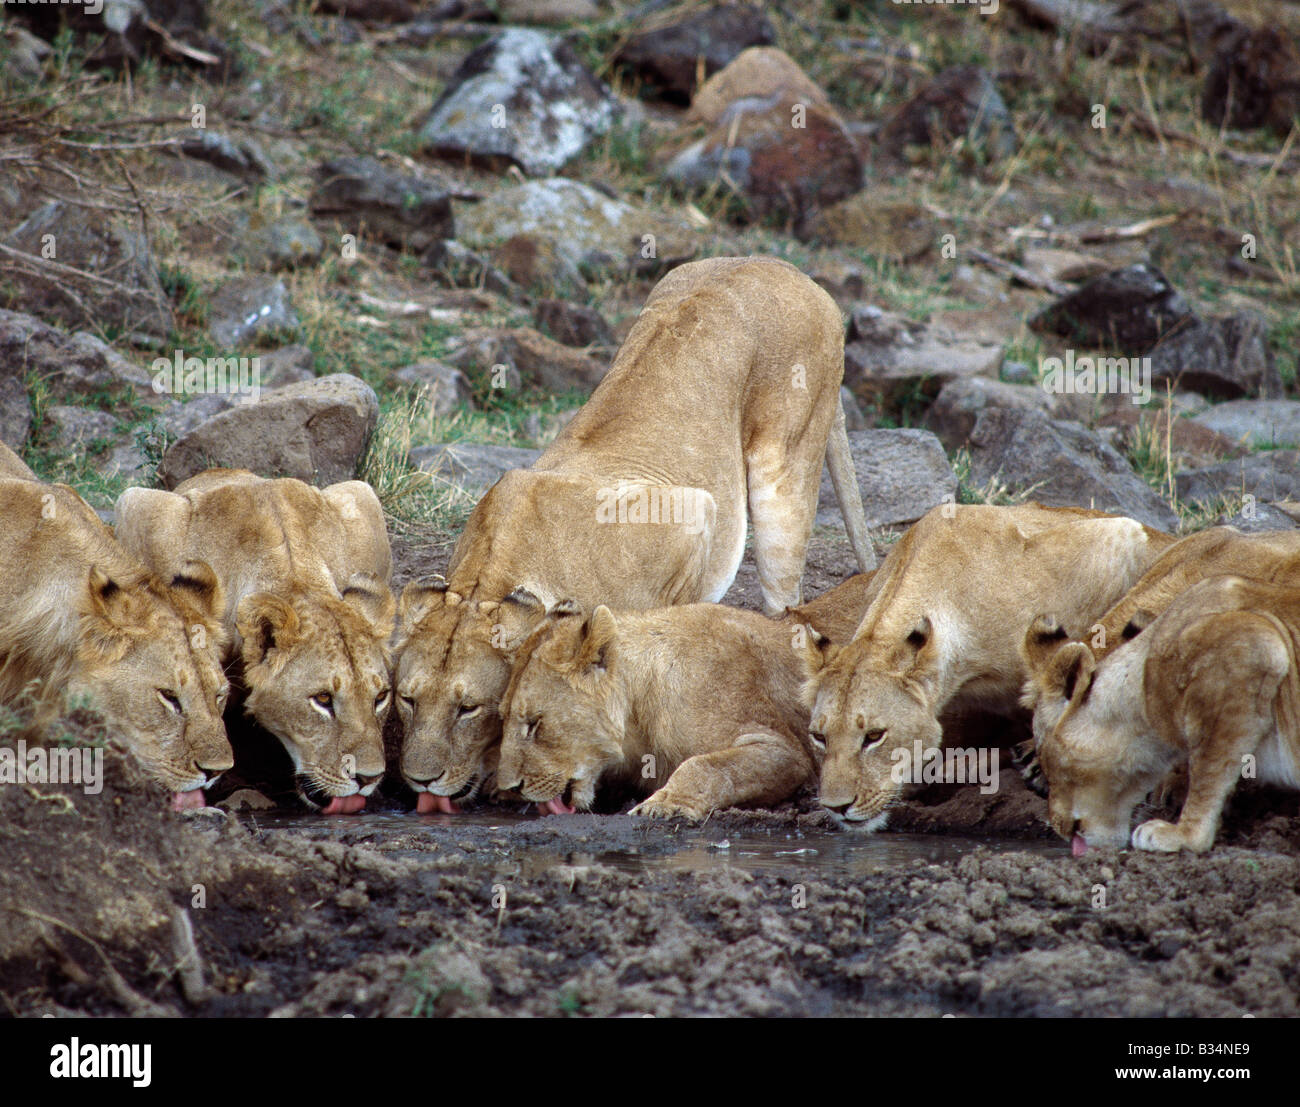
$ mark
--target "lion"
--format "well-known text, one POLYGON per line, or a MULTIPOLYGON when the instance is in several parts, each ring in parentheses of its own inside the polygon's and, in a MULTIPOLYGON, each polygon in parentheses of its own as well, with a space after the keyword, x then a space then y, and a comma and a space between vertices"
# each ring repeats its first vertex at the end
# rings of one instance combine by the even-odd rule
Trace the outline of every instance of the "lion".
POLYGON ((6 523, 0 543, 0 702, 14 702, 36 682, 66 691, 71 702, 87 701, 158 781, 173 793, 172 806, 178 810, 205 806, 204 793, 234 761, 221 716, 229 689, 219 662, 221 588, 210 566, 203 560, 181 561, 167 579, 152 574, 120 545, 90 507, 70 487, 2 477, 0 498, 6 523))
POLYGON ((586 618, 577 604, 558 604, 520 648, 502 706, 504 723, 497 780, 502 791, 515 791, 553 815, 591 809, 600 782, 622 781, 647 797, 630 811, 635 815, 702 819, 716 809, 741 805, 769 805, 785 799, 814 777, 816 766, 800 691, 808 675, 806 656, 795 640, 804 632, 753 612, 711 604, 695 604, 616 614, 601 604, 586 618))
POLYGON ((851 641, 876 591, 873 585, 878 571, 853 574, 834 588, 799 606, 786 608, 780 619, 789 626, 806 626, 817 632, 820 637, 836 645, 843 645, 851 641))
POLYGON ((1300 592, 1294 585, 1252 581, 1236 575, 1205 578, 1181 593, 1149 627, 1098 662, 1087 643, 1062 640, 1038 657, 1037 696, 1050 703, 1055 722, 1042 738, 1038 753, 1049 784, 1049 821, 1080 857, 1091 847, 1127 845, 1133 808, 1174 768, 1187 767, 1187 795, 1176 823, 1150 818, 1132 830, 1131 844, 1140 850, 1205 852, 1213 845, 1223 804, 1243 774, 1289 788, 1300 788, 1300 592))
MULTIPOLYGON (((1029 676, 1022 693, 1022 704, 1033 713, 1034 748, 1056 724, 1056 700, 1039 695, 1035 677, 1048 654, 1072 636, 1087 642, 1094 659, 1098 662, 1150 625, 1187 587, 1210 576, 1233 574, 1254 580, 1287 583, 1300 588, 1300 530, 1246 534, 1230 526, 1216 526, 1189 536, 1170 545, 1129 590, 1091 626, 1063 627, 1057 613, 1045 613, 1035 620, 1021 651, 1029 676)), ((1040 794, 1048 794, 1035 755, 1027 758, 1021 771, 1029 787, 1040 794)), ((1170 787, 1176 790, 1179 782, 1171 778, 1170 787)))
POLYGON ((170 492, 129 488, 117 502, 117 534, 125 546, 162 574, 201 551, 209 558, 226 594, 222 618, 230 640, 224 656, 244 693, 244 711, 281 742, 293 762, 300 798, 325 814, 360 812, 386 770, 381 730, 391 707, 389 639, 396 605, 390 589, 391 552, 379 500, 368 484, 348 480, 319 490, 295 479, 263 479, 248 471, 217 469, 196 475, 170 492))
POLYGON ((2 442, 0 442, 0 478, 6 478, 33 481, 38 479, 35 474, 22 460, 19 455, 2 442))
POLYGON ((979 712, 1015 717, 1025 673, 1018 651, 1026 628, 1046 602, 1054 603, 1073 622, 1084 626, 1114 603, 1173 539, 1131 519, 1078 508, 1050 508, 1031 503, 1007 507, 945 504, 930 511, 897 542, 870 584, 874 595, 853 640, 845 647, 809 639, 814 675, 806 689, 815 744, 825 752, 820 781, 820 803, 854 828, 872 830, 885 826, 888 809, 901 797, 900 760, 942 745, 942 716, 979 712))
POLYGON ((450 810, 448 798, 471 794, 481 785, 501 733, 500 703, 509 679, 511 653, 560 600, 643 609, 721 599, 733 580, 744 550, 747 522, 753 526, 753 548, 765 609, 772 616, 799 602, 806 547, 814 519, 824 457, 828 464, 861 569, 875 568, 838 397, 843 373, 843 328, 839 311, 826 293, 791 265, 769 258, 718 258, 679 266, 657 284, 608 373, 586 404, 530 469, 507 472, 478 503, 453 552, 445 582, 408 584, 400 602, 394 688, 405 731, 401 767, 423 810, 450 810))

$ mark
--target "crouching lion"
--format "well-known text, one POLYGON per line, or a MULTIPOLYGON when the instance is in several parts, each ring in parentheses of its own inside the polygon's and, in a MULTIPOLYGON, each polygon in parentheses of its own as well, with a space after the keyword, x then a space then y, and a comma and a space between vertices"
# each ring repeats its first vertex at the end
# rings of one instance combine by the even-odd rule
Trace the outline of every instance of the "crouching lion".
POLYGON ((266 480, 244 470, 216 469, 197 475, 170 492, 130 488, 117 501, 117 533, 125 546, 163 574, 200 551, 209 558, 226 594, 222 618, 231 640, 225 655, 246 694, 245 711, 283 744, 293 762, 302 800, 328 814, 360 811, 386 768, 381 731, 391 704, 388 647, 396 604, 389 589, 391 553, 380 505, 370 485, 355 480, 317 489, 294 479, 266 480))
POLYGON ((122 548, 91 508, 68 486, 0 478, 0 506, 5 522, 0 551, 0 702, 14 703, 33 680, 48 688, 64 687, 72 699, 85 698, 151 773, 173 793, 173 808, 204 807, 204 792, 234 761, 221 716, 229 688, 217 656, 224 637, 220 622, 222 591, 210 566, 201 560, 178 560, 171 575, 161 580, 122 548))
POLYGON ((825 457, 863 570, 875 567, 838 395, 843 373, 843 328, 839 311, 826 293, 791 265, 768 258, 718 258, 680 266, 657 284, 608 373, 588 401, 531 469, 507 472, 478 503, 452 555, 445 584, 408 585, 400 605, 394 684, 405 729, 401 768, 423 811, 454 809, 448 799, 476 789, 501 735, 500 703, 509 679, 511 653, 559 600, 639 610, 722 598, 740 565, 748 521, 765 609, 772 615, 797 602, 825 457))
POLYGON ((816 768, 800 693, 808 674, 805 651, 798 644, 806 630, 727 606, 699 604, 615 614, 602 604, 586 619, 576 605, 560 604, 521 646, 502 705, 505 720, 497 780, 501 790, 514 790, 553 814, 591 808, 599 783, 620 780, 647 797, 631 814, 699 819, 722 807, 778 803, 810 780, 816 768))
POLYGON ((1049 819, 1079 857, 1090 847, 1127 845, 1133 809, 1172 768, 1186 765, 1189 789, 1177 823, 1151 818, 1132 830, 1131 844, 1143 850, 1203 852, 1212 846, 1224 802, 1243 775, 1291 788, 1300 788, 1300 591, 1291 586, 1220 575, 1203 580, 1183 592, 1148 628, 1097 663, 1087 643, 1060 640, 1053 649, 1031 630, 1025 648, 1037 657, 1036 694, 1050 706, 1055 722, 1042 738, 1038 753, 1049 784, 1049 819))
POLYGON ((902 765, 920 750, 938 748, 942 742, 941 714, 974 711, 1014 715, 1026 673, 1019 652, 1025 630, 1045 604, 1055 604, 1072 626, 1087 626, 1122 594, 1173 539, 1130 519, 1088 510, 1025 505, 1010 507, 943 505, 924 515, 893 548, 869 586, 873 597, 853 640, 843 647, 809 638, 813 677, 806 690, 815 745, 824 750, 820 798, 824 806, 860 829, 879 829, 908 781, 902 765))

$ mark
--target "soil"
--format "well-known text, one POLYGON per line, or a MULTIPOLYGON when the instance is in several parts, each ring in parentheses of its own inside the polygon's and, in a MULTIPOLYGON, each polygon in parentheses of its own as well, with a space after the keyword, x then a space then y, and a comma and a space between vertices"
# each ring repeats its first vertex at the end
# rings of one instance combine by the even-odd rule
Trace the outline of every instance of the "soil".
MULTIPOLYGON (((89 797, 72 787, 11 785, 0 790, 0 1002, 12 1015, 784 1015, 1223 1016, 1300 1014, 1300 796, 1247 787, 1232 800, 1217 848, 1201 858, 1095 850, 1077 861, 1043 826, 1044 802, 1023 786, 1005 750, 999 791, 985 798, 976 787, 926 787, 896 811, 889 835, 861 836, 839 830, 808 794, 773 811, 724 811, 699 828, 614 814, 539 818, 503 808, 457 817, 417 817, 398 787, 364 817, 327 818, 297 813, 172 813, 161 790, 110 749, 103 793, 89 797)), ((852 565, 837 535, 818 535, 810 555, 809 596, 847 576, 852 565)), ((444 567, 450 544, 422 550, 398 539, 399 582, 444 567)), ((750 570, 742 571, 731 597, 754 607, 757 595, 750 570)))

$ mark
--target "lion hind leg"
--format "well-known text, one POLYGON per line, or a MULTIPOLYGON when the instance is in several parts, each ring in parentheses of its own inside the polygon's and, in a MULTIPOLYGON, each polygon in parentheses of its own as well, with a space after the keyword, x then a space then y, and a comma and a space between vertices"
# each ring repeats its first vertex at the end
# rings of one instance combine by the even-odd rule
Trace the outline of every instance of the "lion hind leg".
POLYGON ((654 817, 682 816, 698 820, 724 807, 776 803, 788 797, 809 779, 814 769, 812 758, 798 741, 766 728, 745 728, 730 747, 689 757, 672 774, 664 785, 629 813, 654 817))

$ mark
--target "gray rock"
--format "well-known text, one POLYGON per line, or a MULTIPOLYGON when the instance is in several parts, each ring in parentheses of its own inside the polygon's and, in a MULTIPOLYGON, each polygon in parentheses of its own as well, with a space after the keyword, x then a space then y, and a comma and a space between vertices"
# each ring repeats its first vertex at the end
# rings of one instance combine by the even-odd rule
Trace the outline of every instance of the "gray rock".
POLYGON ((851 313, 845 356, 845 382, 858 398, 890 409, 919 390, 933 396, 950 380, 975 376, 996 377, 1003 358, 1003 345, 965 338, 940 325, 914 322, 871 305, 858 305, 851 313))
POLYGON ((1175 486, 1180 501, 1187 503, 1212 501, 1222 498, 1239 501, 1246 495, 1253 496, 1255 504, 1300 499, 1300 450, 1277 450, 1252 454, 1208 467, 1183 472, 1175 475, 1175 486))
MULTIPOLYGON (((937 438, 926 430, 906 429, 874 429, 849 433, 849 442, 869 527, 878 527, 905 524, 920 518, 926 511, 945 502, 956 502, 957 479, 937 438)), ((818 525, 843 527, 843 520, 828 472, 823 470, 816 521, 818 525)))
POLYGON ((9 39, 5 73, 23 84, 34 85, 42 79, 46 62, 54 49, 45 41, 21 27, 9 25, 0 33, 9 39))
POLYGON ((263 276, 237 277, 220 286, 210 300, 210 331, 218 344, 232 350, 253 342, 261 336, 298 330, 299 321, 290 304, 288 290, 281 280, 263 276))
POLYGON ((20 450, 30 432, 32 420, 31 404, 21 377, 0 373, 0 441, 15 451, 20 450))
POLYGON ((353 478, 378 419, 378 400, 366 382, 347 374, 336 374, 264 392, 257 402, 240 402, 226 408, 169 446, 159 467, 159 478, 168 489, 211 466, 247 468, 266 476, 290 476, 321 486, 353 478))
POLYGON ((624 274, 630 270, 653 272, 693 256, 699 245, 698 235, 684 220, 616 200, 583 183, 565 178, 551 178, 504 189, 458 213, 459 242, 473 250, 486 250, 523 237, 536 244, 554 283, 585 289, 586 273, 592 276, 624 274))
POLYGON ((717 4, 701 11, 690 12, 675 21, 632 33, 615 55, 615 63, 629 69, 670 98, 686 104, 697 84, 702 63, 705 78, 722 69, 748 47, 772 45, 776 40, 775 29, 759 6, 748 4, 717 4))
POLYGON ((218 132, 202 129, 193 131, 181 143, 179 149, 184 156, 203 161, 247 181, 260 181, 275 175, 275 170, 258 144, 250 138, 234 139, 218 132))
POLYGON ((1197 320, 1175 332, 1150 351, 1152 383, 1160 389, 1167 380, 1175 389, 1192 389, 1218 398, 1259 397, 1268 398, 1282 395, 1283 387, 1268 340, 1266 322, 1252 313, 1241 314, 1210 320, 1197 320))
POLYGON ((314 264, 320 259, 324 246, 321 236, 311 224, 300 218, 289 216, 277 220, 264 228, 254 237, 253 250, 261 265, 272 271, 281 271, 314 264))
POLYGON ((1137 356, 1146 351, 1178 325, 1194 320, 1192 309, 1158 269, 1143 263, 1105 273, 1054 302, 1029 321, 1030 328, 1041 333, 1056 334, 1080 346, 1113 349, 1130 356, 1137 356))
POLYGON ((22 383, 29 375, 41 378, 56 396, 85 396, 129 388, 142 396, 153 396, 151 375, 146 369, 127 359, 94 335, 84 332, 69 335, 28 314, 0 310, 0 379, 13 378, 22 383))
POLYGON ((1296 514, 1289 513, 1271 504, 1251 504, 1247 507, 1243 507, 1232 515, 1224 514, 1215 520, 1215 525, 1231 525, 1246 533, 1256 533, 1300 528, 1300 504, 1289 504, 1296 514))
POLYGON ((347 157, 324 162, 315 171, 317 185, 309 201, 313 215, 334 219, 343 231, 360 236, 364 232, 391 246, 421 253, 456 235, 450 197, 444 189, 414 174, 397 172, 368 157, 347 157))
POLYGON ((1177 528, 1178 518, 1170 506, 1136 473, 1126 459, 1094 433, 1074 422, 1050 419, 1040 412, 990 407, 979 414, 969 439, 972 484, 983 486, 995 478, 1015 491, 1033 487, 1032 499, 1049 506, 1078 506, 1127 515, 1146 524, 1169 532, 1177 528))
POLYGON ((472 389, 468 380, 461 371, 436 359, 423 359, 400 368, 394 375, 396 380, 407 386, 427 388, 426 397, 435 415, 449 414, 464 405, 472 405, 472 389))
POLYGON ((515 28, 504 31, 472 51, 451 78, 447 88, 435 102, 421 130, 422 147, 438 155, 470 159, 491 164, 514 163, 532 177, 554 173, 584 149, 592 139, 608 130, 618 116, 618 103, 607 87, 586 69, 569 43, 539 31, 515 28))
POLYGON ((232 395, 216 393, 203 393, 186 400, 176 399, 162 412, 157 421, 165 432, 168 441, 176 441, 235 404, 236 398, 232 395))
POLYGON ((577 347, 615 345, 614 337, 607 323, 596 309, 555 299, 542 299, 535 310, 534 317, 537 327, 562 344, 577 347))
POLYGON ((103 477, 112 478, 119 477, 129 481, 141 481, 150 477, 151 463, 139 446, 133 443, 126 443, 115 447, 96 463, 95 468, 103 477))
POLYGON ((410 452, 410 464, 464 489, 477 499, 506 472, 513 469, 529 468, 541 455, 541 450, 459 442, 414 448, 410 452))
POLYGON ((269 351, 261 352, 257 355, 260 372, 261 387, 279 387, 286 384, 315 379, 313 351, 305 345, 296 344, 269 351))
POLYGON ((572 391, 590 393, 608 371, 608 362, 575 348, 562 345, 530 328, 474 328, 461 334, 458 347, 447 354, 446 361, 456 369, 486 377, 495 372, 498 366, 505 366, 507 379, 495 387, 510 387, 514 380, 511 371, 515 371, 520 385, 554 394, 572 391))
POLYGON ((1230 439, 1257 448, 1300 447, 1300 400, 1237 400, 1216 405, 1195 416, 1194 421, 1212 429, 1230 439))
POLYGON ((5 255, 6 280, 18 290, 17 300, 39 318, 73 327, 117 328, 150 340, 162 340, 175 329, 171 305, 161 286, 147 240, 124 219, 118 219, 101 210, 54 201, 43 205, 3 240, 5 245, 27 255, 32 261, 5 255), (89 279, 69 274, 65 268, 55 273, 42 263, 42 254, 50 244, 54 250, 53 263, 91 275, 89 279))
POLYGON ((1003 380, 1008 383, 1019 384, 1033 384, 1035 380, 1035 374, 1031 366, 1026 363, 1018 361, 1005 361, 1002 366, 1001 375, 1003 380))
POLYGON ((981 412, 991 408, 1005 408, 1024 411, 1036 411, 1051 417, 1057 416, 1052 396, 1036 385, 1018 385, 982 377, 957 378, 943 386, 924 418, 924 426, 936 434, 947 449, 952 450, 964 445, 969 437, 981 412))
POLYGON ((45 417, 50 426, 47 436, 51 445, 58 450, 69 452, 86 448, 95 443, 113 437, 118 429, 118 420, 109 413, 91 408, 72 405, 52 405, 45 409, 45 417))

